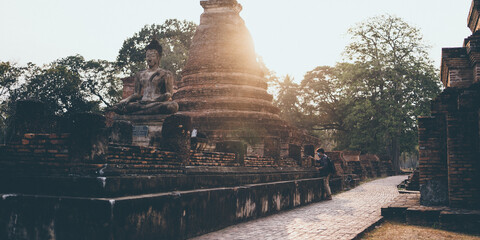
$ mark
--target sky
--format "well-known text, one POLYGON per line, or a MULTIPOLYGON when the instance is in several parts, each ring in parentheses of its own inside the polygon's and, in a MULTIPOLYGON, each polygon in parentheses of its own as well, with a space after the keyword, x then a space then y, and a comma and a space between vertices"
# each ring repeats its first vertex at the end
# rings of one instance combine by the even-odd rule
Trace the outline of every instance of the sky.
MULTIPOLYGON (((332 65, 343 60, 342 53, 349 41, 347 30, 356 24, 371 17, 383 14, 390 14, 401 18, 411 25, 420 29, 426 43, 432 47, 429 53, 436 66, 440 67, 441 47, 462 47, 463 39, 472 34, 467 27, 467 17, 472 0, 237 0, 243 7, 242 16, 253 38, 257 54, 261 56, 267 67, 279 76, 292 75, 296 81, 301 81, 304 74, 317 66, 332 65)), ((79 54, 86 59, 100 59, 114 61, 124 40, 140 30, 144 25, 161 24, 167 19, 173 18, 192 21, 198 24, 203 11, 198 0, 16 0, 0 0, 0 61, 11 61, 21 65, 30 62, 41 65, 68 56, 79 54)))

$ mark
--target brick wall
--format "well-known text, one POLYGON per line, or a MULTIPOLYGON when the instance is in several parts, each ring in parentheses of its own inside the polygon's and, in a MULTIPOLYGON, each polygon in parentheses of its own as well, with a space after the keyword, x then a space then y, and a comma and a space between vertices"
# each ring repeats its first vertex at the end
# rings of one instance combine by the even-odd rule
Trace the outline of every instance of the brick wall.
POLYGON ((343 152, 339 151, 334 151, 336 152, 326 152, 327 155, 334 164, 337 176, 338 175, 343 175, 350 174, 352 173, 352 169, 348 166, 346 161, 343 157, 343 152))
POLYGON ((365 167, 360 160, 360 152, 343 152, 343 157, 346 161, 348 166, 351 170, 353 175, 354 174, 358 176, 358 178, 359 178, 363 180, 367 178, 368 176, 367 172, 365 168, 365 167))
MULTIPOLYGON (((471 208, 480 208, 480 180, 480 153, 479 132, 480 85, 478 81, 480 74, 479 68, 480 60, 480 32, 475 32, 465 40, 464 47, 460 48, 447 48, 442 50, 442 81, 447 88, 431 103, 432 117, 419 118, 419 145, 420 149, 419 172, 419 179, 421 195, 421 203, 427 205, 449 205, 454 207, 471 208)), ((480 17, 476 13, 475 22, 480 17)), ((472 11, 478 11, 475 7, 472 11)))
POLYGON ((441 75, 442 81, 445 87, 467 87, 473 83, 473 72, 470 63, 470 59, 467 53, 466 48, 443 48, 442 51, 442 68, 441 75))
POLYGON ((274 159, 269 157, 250 156, 249 156, 247 157, 246 157, 244 162, 246 167, 272 167, 277 166, 274 159))
POLYGON ((421 193, 421 202, 425 205, 444 205, 448 204, 447 193, 448 185, 447 187, 448 176, 447 165, 446 142, 446 118, 445 114, 438 113, 431 117, 423 117, 419 118, 419 125, 418 129, 419 133, 419 166, 420 176, 419 180, 421 193))
POLYGON ((72 161, 69 148, 70 138, 70 134, 40 134, 26 133, 19 142, 8 144, 0 154, 0 170, 3 174, 24 175, 57 175, 78 174, 81 167, 84 171, 93 172, 98 168, 102 166, 102 163, 95 163, 85 164, 72 161))
MULTIPOLYGON (((73 159, 69 146, 72 142, 70 134, 25 134, 21 141, 7 146, 0 149, 0 171, 4 173, 36 175, 67 175, 71 174, 78 175, 101 175, 105 176, 114 175, 163 174, 171 174, 184 173, 184 166, 175 153, 148 147, 118 145, 110 144, 104 158, 92 162, 78 161, 73 159)), ((235 153, 198 151, 191 151, 189 159, 185 164, 190 166, 243 167, 312 167, 312 157, 302 158, 300 162, 291 158, 284 158, 277 161, 272 157, 250 156, 245 157, 243 165, 236 158, 235 153)), ((343 158, 343 152, 332 152, 327 153, 334 162, 338 176, 346 176, 356 172, 361 178, 366 178, 365 166, 361 163, 359 153, 348 153, 349 159, 355 163, 350 163, 343 158), (352 171, 352 166, 356 171, 352 171)))
POLYGON ((120 146, 110 145, 108 151, 107 164, 111 165, 110 171, 114 174, 152 174, 175 173, 183 173, 183 164, 177 160, 177 154, 172 152, 163 151, 153 148, 134 146, 120 146))
POLYGON ((478 196, 480 191, 480 181, 478 171, 478 162, 480 158, 478 150, 478 123, 479 121, 477 112, 461 112, 459 113, 453 113, 448 115, 448 137, 447 141, 448 157, 448 173, 449 195, 450 205, 454 207, 458 207, 479 208, 479 200, 478 196))
POLYGON ((446 88, 432 103, 432 118, 419 118, 420 172, 419 177, 422 203, 428 203, 431 196, 443 197, 445 190, 448 196, 443 202, 455 207, 472 208, 480 208, 480 160, 480 118, 479 114, 480 104, 480 33, 478 24, 480 16, 480 1, 474 0, 470 9, 468 20, 468 25, 472 32, 471 36, 467 37, 464 41, 463 47, 442 49, 441 79, 446 88), (438 189, 434 188, 436 180, 438 189))
POLYGON ((196 166, 230 166, 228 167, 235 166, 240 166, 240 163, 236 162, 236 157, 235 153, 231 153, 211 152, 192 152, 190 158, 189 165, 196 166))
POLYGON ((360 154, 360 159, 361 163, 364 167, 368 178, 376 178, 377 176, 377 171, 373 166, 372 161, 378 161, 378 157, 374 156, 376 155, 368 154, 362 154, 361 156, 360 154))
POLYGON ((424 184, 433 179, 447 179, 447 166, 446 143, 446 116, 443 114, 436 114, 435 116, 429 117, 423 117, 419 118, 419 129, 418 127, 419 135, 419 168, 421 173, 420 176, 420 184, 424 184))

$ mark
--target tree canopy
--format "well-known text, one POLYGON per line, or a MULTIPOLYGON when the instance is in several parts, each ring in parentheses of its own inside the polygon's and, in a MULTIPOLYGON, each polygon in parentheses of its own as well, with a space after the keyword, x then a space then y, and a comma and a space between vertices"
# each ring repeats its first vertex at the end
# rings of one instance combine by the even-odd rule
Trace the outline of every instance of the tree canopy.
MULTIPOLYGON (((371 18, 352 27, 348 32, 351 37, 351 42, 346 48, 344 54, 347 61, 332 67, 322 66, 308 72, 300 84, 300 90, 297 94, 296 104, 292 104, 292 99, 285 99, 285 104, 277 104, 285 112, 296 112, 290 109, 295 106, 299 106, 299 110, 303 115, 299 124, 312 130, 335 131, 334 138, 339 150, 356 150, 390 156, 396 167, 401 152, 411 152, 416 151, 417 141, 417 116, 429 114, 429 101, 437 95, 440 91, 438 71, 433 65, 426 51, 429 47, 424 44, 419 30, 411 26, 398 17, 384 15, 371 18)), ((284 87, 292 84, 286 81, 284 87)))
POLYGON ((24 69, 13 64, 9 62, 0 62, 0 131, 0 135, 2 139, 4 136, 6 125, 6 121, 8 114, 7 115, 8 105, 8 101, 11 91, 16 87, 14 86, 18 84, 18 80, 23 73, 24 69))
POLYGON ((145 26, 131 37, 125 40, 119 52, 117 59, 117 65, 126 75, 130 75, 140 70, 145 69, 145 47, 149 44, 152 39, 157 39, 163 47, 163 56, 161 60, 161 67, 172 72, 177 80, 180 80, 181 76, 181 72, 186 62, 191 42, 197 26, 194 22, 186 21, 182 21, 175 19, 169 19, 160 25, 154 24, 145 26))
POLYGON ((81 83, 80 76, 76 70, 72 70, 69 65, 56 64, 52 64, 45 68, 41 68, 30 63, 27 74, 25 72, 25 82, 11 94, 11 102, 14 103, 18 100, 25 99, 34 99, 45 103, 47 111, 60 115, 66 112, 77 111, 87 111, 92 109, 94 104, 88 104, 88 102, 80 91, 80 85, 81 83))

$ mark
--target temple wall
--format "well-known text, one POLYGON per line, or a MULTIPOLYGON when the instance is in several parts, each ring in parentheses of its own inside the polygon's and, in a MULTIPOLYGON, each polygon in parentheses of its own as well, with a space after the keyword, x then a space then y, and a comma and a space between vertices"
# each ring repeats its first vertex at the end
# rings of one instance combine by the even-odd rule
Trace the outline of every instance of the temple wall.
POLYGON ((269 215, 311 203, 322 201, 323 183, 323 178, 308 179, 219 188, 169 192, 139 196, 116 198, 79 198, 25 195, 21 196, 13 195, 1 195, 0 204, 0 239, 76 239, 80 236, 85 239, 183 239, 199 235, 245 221, 269 215))
MULTIPOLYGON (((109 145, 103 159, 99 159, 95 162, 85 160, 80 161, 70 154, 69 144, 73 141, 70 134, 39 134, 27 133, 21 141, 0 148, 0 171, 8 175, 30 175, 34 176, 51 175, 65 176, 70 174, 83 175, 99 174, 128 175, 143 174, 141 175, 184 173, 185 166, 200 167, 232 167, 265 168, 288 167, 309 169, 314 165, 313 156, 307 154, 306 150, 295 145, 290 145, 289 151, 295 155, 277 160, 273 157, 254 155, 244 155, 245 153, 238 152, 233 148, 225 148, 228 152, 220 152, 191 150, 187 162, 183 163, 178 159, 178 154, 156 148, 125 145, 109 145)), ((374 155, 362 155, 356 152, 329 152, 328 154, 334 163, 337 170, 337 176, 353 174, 362 179, 384 176, 391 170, 391 165, 385 164, 374 155)))
POLYGON ((420 157, 419 161, 421 201, 425 205, 448 205, 456 207, 478 208, 480 185, 478 180, 480 176, 479 159, 479 142, 478 110, 480 106, 480 88, 478 83, 466 88, 448 88, 432 102, 432 117, 419 117, 419 137, 420 157))
POLYGON ((479 195, 480 191, 479 170, 479 165, 480 157, 478 149, 478 112, 466 112, 462 113, 454 113, 448 115, 448 138, 447 142, 448 156, 448 173, 449 195, 450 206, 459 207, 480 208, 479 204, 480 200, 479 195))
POLYGON ((69 133, 58 134, 54 133, 48 134, 44 133, 40 134, 26 133, 20 141, 8 144, 0 149, 0 173, 7 175, 60 175, 77 174, 79 170, 93 172, 103 166, 103 162, 93 163, 79 162, 74 160, 71 148, 71 138, 69 133))
POLYGON ((421 195, 421 202, 425 205, 448 205, 448 175, 447 158, 446 145, 447 141, 446 136, 446 131, 447 127, 445 114, 438 114, 431 117, 425 117, 419 118, 419 163, 420 179, 419 179, 421 195))
MULTIPOLYGON (((73 165, 66 151, 66 143, 73 140, 69 134, 25 134, 23 141, 0 149, 0 168, 4 174, 0 175, 0 190, 3 194, 0 198, 0 239, 71 239, 81 235, 86 238, 143 239, 181 239, 198 235, 234 224, 323 200, 323 178, 303 161, 310 161, 314 158, 304 158, 301 162, 286 160, 277 162, 273 158, 246 156, 241 166, 235 153, 191 151, 189 161, 185 163, 178 161, 176 153, 153 148, 123 145, 109 145, 104 163, 78 162, 73 165), (61 162, 62 172, 51 173, 57 165, 42 165, 43 161, 61 162), (52 159, 41 157, 50 152, 52 159), (72 171, 76 168, 84 171, 72 171)), ((330 179, 330 185, 333 193, 358 186, 361 178, 352 173, 341 151, 329 153, 336 166, 337 174, 330 179)), ((364 158, 375 162, 376 156, 353 155, 360 167, 364 158)))
POLYGON ((419 118, 419 146, 420 150, 419 169, 419 180, 421 196, 421 203, 425 205, 448 205, 454 207, 478 209, 480 200, 480 162, 479 130, 480 88, 479 78, 480 74, 479 68, 480 60, 480 34, 478 25, 480 1, 473 0, 468 22, 472 35, 465 39, 463 47, 457 48, 444 48, 442 52, 441 79, 446 89, 431 103, 432 116, 419 118))

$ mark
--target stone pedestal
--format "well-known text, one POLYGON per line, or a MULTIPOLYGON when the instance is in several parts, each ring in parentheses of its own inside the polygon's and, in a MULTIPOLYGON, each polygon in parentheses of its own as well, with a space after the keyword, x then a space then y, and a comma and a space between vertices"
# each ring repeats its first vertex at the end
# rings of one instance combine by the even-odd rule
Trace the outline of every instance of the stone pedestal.
POLYGON ((132 144, 138 146, 157 146, 161 137, 162 127, 164 121, 171 114, 157 114, 155 115, 118 115, 114 117, 114 121, 127 121, 131 123, 133 127, 132 138, 132 144))

